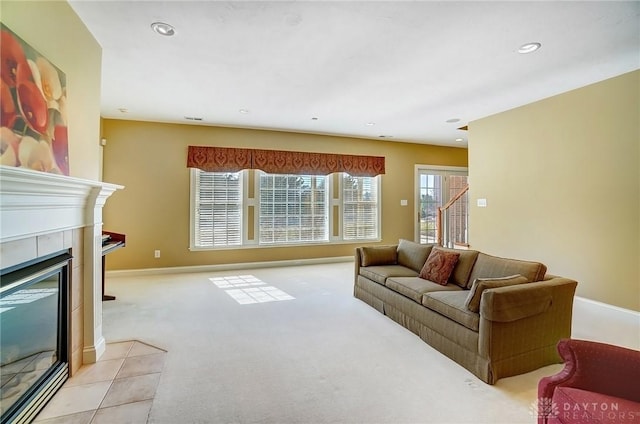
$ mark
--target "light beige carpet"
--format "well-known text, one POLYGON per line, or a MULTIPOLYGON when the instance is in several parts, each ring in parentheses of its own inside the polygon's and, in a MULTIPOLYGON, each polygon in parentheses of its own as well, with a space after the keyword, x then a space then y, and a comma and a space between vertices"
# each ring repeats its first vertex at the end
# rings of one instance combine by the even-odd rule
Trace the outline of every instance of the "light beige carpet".
POLYGON ((167 350, 165 365, 149 416, 151 423, 492 423, 535 423, 531 405, 535 402, 538 379, 561 370, 562 365, 553 365, 525 375, 503 379, 493 386, 486 385, 470 373, 423 342, 416 336, 352 296, 353 282, 353 263, 334 264, 202 273, 107 278, 107 291, 117 296, 117 301, 104 303, 103 331, 107 342, 137 339, 167 350))

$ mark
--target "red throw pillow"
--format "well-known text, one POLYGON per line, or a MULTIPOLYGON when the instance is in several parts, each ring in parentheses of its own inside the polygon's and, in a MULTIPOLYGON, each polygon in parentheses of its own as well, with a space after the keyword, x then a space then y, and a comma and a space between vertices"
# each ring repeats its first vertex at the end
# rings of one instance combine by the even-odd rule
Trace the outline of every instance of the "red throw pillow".
POLYGON ((421 278, 426 279, 441 285, 447 285, 449 277, 452 273, 454 268, 458 261, 460 254, 456 252, 449 252, 434 248, 431 252, 419 275, 421 278))

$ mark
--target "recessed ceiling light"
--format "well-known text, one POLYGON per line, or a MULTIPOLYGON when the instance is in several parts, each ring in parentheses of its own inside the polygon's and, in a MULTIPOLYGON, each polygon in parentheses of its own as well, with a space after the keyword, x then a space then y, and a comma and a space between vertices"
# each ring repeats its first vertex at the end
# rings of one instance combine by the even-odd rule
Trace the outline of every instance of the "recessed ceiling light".
POLYGON ((201 117, 195 117, 189 116, 185 116, 184 119, 194 121, 201 121, 204 119, 201 117))
POLYGON ((317 117, 313 117, 310 119, 316 121, 320 118, 317 117))
POLYGON ((164 36, 172 36, 176 33, 174 27, 169 24, 162 22, 155 22, 151 24, 151 28, 157 33, 164 36))
POLYGON ((446 120, 446 123, 456 123, 460 121, 460 118, 453 118, 446 120))
POLYGON ((454 140, 457 142, 462 142, 465 140, 462 138, 458 138, 454 140))
POLYGON ((374 126, 375 124, 375 122, 369 122, 364 125, 368 126, 374 126))
POLYGON ((393 136, 389 135, 379 135, 379 138, 393 138, 393 136))
POLYGON ((517 52, 521 54, 526 54, 531 53, 536 51, 541 48, 541 43, 535 42, 530 42, 532 43, 528 43, 524 44, 518 48, 517 52))
POLYGON ((246 109, 239 109, 239 113, 243 114, 247 114, 250 112, 246 109))
POLYGON ((122 108, 118 108, 118 110, 122 113, 128 113, 128 109, 123 107, 122 108))

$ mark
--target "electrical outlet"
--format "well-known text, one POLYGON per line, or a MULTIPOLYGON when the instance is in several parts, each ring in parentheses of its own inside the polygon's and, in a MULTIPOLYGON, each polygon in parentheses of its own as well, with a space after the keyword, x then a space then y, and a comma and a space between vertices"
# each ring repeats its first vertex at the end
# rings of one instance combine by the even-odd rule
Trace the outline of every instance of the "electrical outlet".
POLYGON ((160 250, 155 250, 154 253, 154 257, 156 258, 160 258, 160 252, 161 254, 160 250))

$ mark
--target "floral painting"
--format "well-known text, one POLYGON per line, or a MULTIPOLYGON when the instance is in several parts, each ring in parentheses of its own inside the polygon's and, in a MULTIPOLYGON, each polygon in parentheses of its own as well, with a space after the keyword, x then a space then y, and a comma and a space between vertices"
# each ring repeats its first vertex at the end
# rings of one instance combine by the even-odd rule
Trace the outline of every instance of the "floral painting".
POLYGON ((0 133, 1 150, 0 164, 26 168, 41 171, 69 175, 66 102, 66 75, 4 25, 0 23, 1 36, 0 43, 0 100, 1 104, 0 117, 1 124, 0 133))

